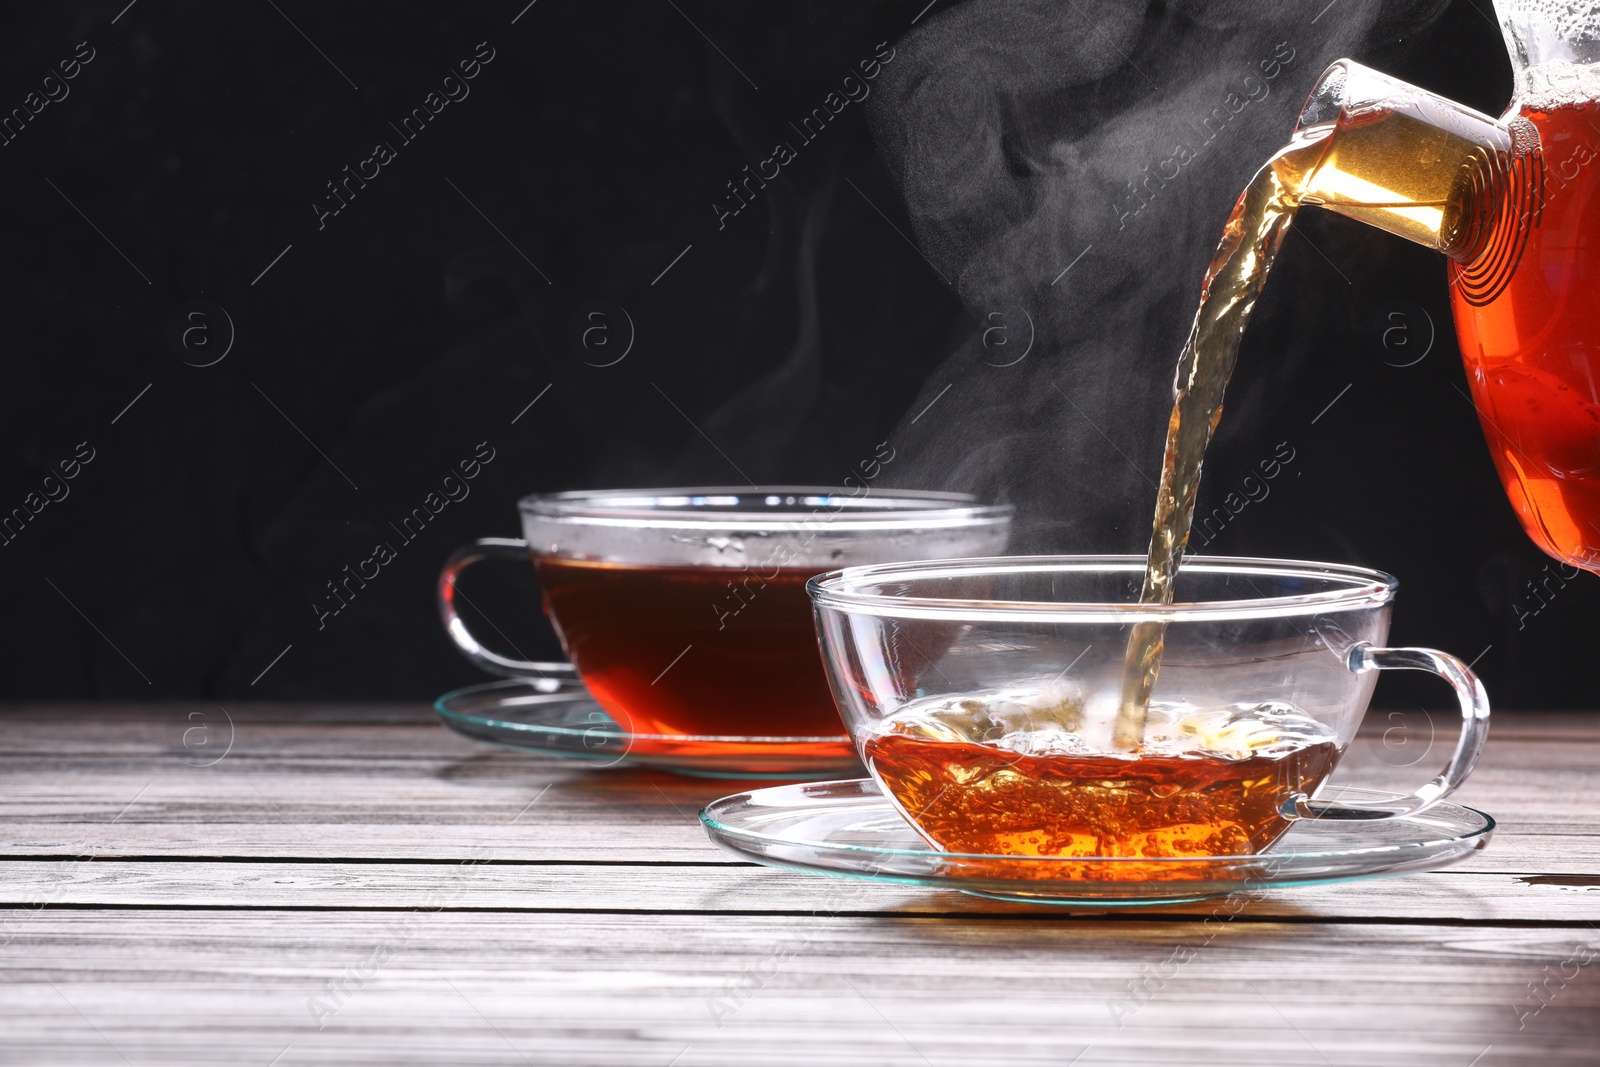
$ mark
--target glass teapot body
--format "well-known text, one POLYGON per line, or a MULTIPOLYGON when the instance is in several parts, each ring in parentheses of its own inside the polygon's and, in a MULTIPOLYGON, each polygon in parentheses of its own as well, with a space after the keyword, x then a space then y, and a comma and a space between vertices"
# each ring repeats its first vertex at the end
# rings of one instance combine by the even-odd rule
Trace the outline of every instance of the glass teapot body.
POLYGON ((1513 64, 1516 91, 1506 120, 1524 120, 1537 130, 1543 182, 1515 268, 1495 291, 1482 294, 1463 284, 1471 268, 1457 259, 1450 264, 1452 310, 1474 403, 1504 488, 1526 531, 1551 556, 1600 573, 1600 5, 1514 0, 1497 4, 1513 64))
POLYGON ((1279 156, 1284 182, 1304 204, 1321 206, 1437 249, 1447 255, 1452 309, 1475 408, 1506 493, 1530 538, 1557 559, 1600 573, 1600 0, 1496 0, 1515 75, 1515 99, 1498 120, 1343 59, 1326 70, 1303 110, 1294 136, 1301 149, 1279 156))

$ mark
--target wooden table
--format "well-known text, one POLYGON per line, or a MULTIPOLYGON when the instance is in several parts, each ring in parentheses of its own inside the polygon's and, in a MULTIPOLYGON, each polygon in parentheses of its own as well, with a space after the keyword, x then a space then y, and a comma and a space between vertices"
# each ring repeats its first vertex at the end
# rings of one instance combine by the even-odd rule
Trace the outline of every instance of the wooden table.
MULTIPOLYGON (((1365 883, 1276 892, 1258 900, 1115 912, 1010 905, 957 894, 828 879, 740 863, 709 845, 694 816, 704 802, 737 786, 626 769, 599 772, 474 744, 444 731, 425 707, 194 707, 13 707, 0 716, 0 1063, 165 1064, 700 1064, 1332 1064, 1469 1066, 1600 1064, 1600 715, 1498 715, 1486 756, 1460 800, 1495 814, 1502 828, 1488 849, 1452 870, 1365 883)), ((1348 760, 1367 778, 1426 749, 1401 750, 1377 733, 1358 739, 1348 760)), ((1452 739, 1445 737, 1403 776, 1425 778, 1452 739)))

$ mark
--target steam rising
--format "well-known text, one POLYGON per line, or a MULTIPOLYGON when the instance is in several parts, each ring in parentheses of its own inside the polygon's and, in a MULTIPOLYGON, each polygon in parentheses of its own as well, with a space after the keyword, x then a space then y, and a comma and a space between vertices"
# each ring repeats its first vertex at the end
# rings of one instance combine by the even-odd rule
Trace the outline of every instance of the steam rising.
POLYGON ((1199 283, 1230 209, 1254 170, 1285 142, 1298 109, 1325 65, 1344 54, 1360 58, 1364 41, 1410 32, 1440 14, 1448 0, 1343 0, 1317 15, 1320 5, 1198 0, 1130 4, 1122 0, 973 0, 926 20, 903 39, 868 108, 874 138, 907 206, 919 245, 968 306, 976 325, 967 342, 933 371, 896 434, 912 445, 893 477, 901 484, 971 491, 1018 504, 1023 524, 1014 551, 1143 551, 1147 544, 1175 361, 1197 304, 1199 283), (1028 358, 1009 367, 985 349, 999 338, 989 327, 1024 332, 1030 319, 1034 343, 1028 358), (908 421, 950 384, 954 386, 914 427, 908 421))

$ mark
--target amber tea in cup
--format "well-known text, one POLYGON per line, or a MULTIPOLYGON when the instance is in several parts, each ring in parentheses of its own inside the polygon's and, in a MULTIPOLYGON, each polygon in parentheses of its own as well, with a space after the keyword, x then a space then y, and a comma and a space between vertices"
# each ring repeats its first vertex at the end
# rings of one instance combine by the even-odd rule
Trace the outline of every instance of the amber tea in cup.
POLYGON ((1145 744, 1139 752, 1098 751, 1072 734, 1008 733, 989 740, 972 740, 971 725, 988 726, 995 718, 983 703, 971 697, 891 719, 861 746, 866 765, 927 836, 949 851, 981 854, 1144 857, 1238 855, 1263 851, 1290 826, 1291 798, 1310 796, 1337 764, 1341 751, 1332 732, 1288 709, 1253 709, 1163 722, 1162 708, 1154 708, 1145 744))

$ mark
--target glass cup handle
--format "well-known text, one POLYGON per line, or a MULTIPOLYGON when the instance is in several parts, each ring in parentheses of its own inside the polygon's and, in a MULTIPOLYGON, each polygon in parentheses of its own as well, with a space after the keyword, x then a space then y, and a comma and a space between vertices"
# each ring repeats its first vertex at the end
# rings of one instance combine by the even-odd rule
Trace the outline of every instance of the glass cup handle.
POLYGON ((1375 669, 1413 669, 1433 672, 1449 683, 1457 696, 1462 716, 1462 726, 1456 749, 1444 771, 1412 794, 1389 801, 1365 803, 1300 799, 1295 813, 1301 817, 1349 820, 1385 819, 1414 814, 1427 809, 1458 788, 1477 763, 1488 734, 1490 706, 1484 685, 1466 664, 1454 656, 1424 648, 1378 648, 1359 643, 1349 651, 1348 665, 1351 672, 1360 673, 1375 669))
POLYGON ((445 562, 438 578, 437 599, 443 625, 458 647, 470 661, 489 673, 508 678, 544 677, 552 676, 571 677, 575 672, 569 663, 528 661, 506 657, 484 646, 470 632, 455 608, 456 577, 469 566, 487 559, 515 559, 527 564, 529 544, 522 539, 484 538, 456 550, 445 562))

